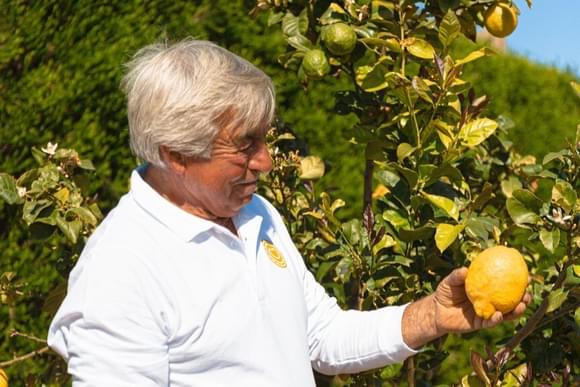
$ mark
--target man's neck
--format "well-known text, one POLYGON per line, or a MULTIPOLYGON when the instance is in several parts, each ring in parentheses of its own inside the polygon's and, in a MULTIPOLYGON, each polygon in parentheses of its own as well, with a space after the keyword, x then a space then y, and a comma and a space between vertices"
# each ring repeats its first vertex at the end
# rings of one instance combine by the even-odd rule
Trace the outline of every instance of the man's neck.
POLYGON ((180 184, 179 177, 170 174, 153 165, 148 165, 141 177, 158 193, 167 200, 184 211, 197 217, 211 221, 224 227, 237 236, 237 230, 232 218, 221 218, 214 215, 201 208, 181 199, 177 193, 175 188, 180 184))

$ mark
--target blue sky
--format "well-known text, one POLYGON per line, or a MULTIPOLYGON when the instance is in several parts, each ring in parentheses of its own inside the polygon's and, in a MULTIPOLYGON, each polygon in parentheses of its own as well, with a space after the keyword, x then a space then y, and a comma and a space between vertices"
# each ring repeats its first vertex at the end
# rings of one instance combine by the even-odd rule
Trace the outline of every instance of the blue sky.
POLYGON ((537 62, 555 66, 559 68, 570 68, 580 77, 580 0, 533 0, 533 5, 530 10, 527 6, 525 0, 514 0, 521 12, 519 19, 518 27, 514 33, 507 38, 507 43, 510 50, 537 62))

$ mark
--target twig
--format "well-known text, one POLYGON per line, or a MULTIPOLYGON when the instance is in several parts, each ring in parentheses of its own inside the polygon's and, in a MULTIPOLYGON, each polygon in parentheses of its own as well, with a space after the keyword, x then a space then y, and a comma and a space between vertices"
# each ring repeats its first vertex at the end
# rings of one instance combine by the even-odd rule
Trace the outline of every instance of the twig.
POLYGON ((26 334, 17 331, 13 331, 10 333, 10 337, 15 337, 15 336, 19 337, 23 337, 36 342, 47 345, 47 341, 38 337, 26 334))
POLYGON ((47 352, 50 351, 50 347, 46 346, 45 346, 41 348, 24 355, 16 357, 11 360, 3 362, 0 362, 0 368, 2 368, 7 367, 22 361, 29 359, 33 357, 47 352))

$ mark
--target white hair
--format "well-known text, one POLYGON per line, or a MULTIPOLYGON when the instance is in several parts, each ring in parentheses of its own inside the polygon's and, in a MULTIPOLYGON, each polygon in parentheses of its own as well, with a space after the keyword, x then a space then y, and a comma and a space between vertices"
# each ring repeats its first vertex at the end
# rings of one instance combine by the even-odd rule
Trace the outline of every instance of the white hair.
POLYGON ((172 45, 162 43, 147 46, 138 51, 132 61, 127 64, 128 71, 121 84, 126 92, 131 149, 135 155, 146 162, 164 167, 159 150, 162 145, 170 151, 189 157, 210 158, 213 140, 222 128, 233 127, 242 134, 266 130, 274 117, 275 105, 275 93, 271 79, 262 71, 244 59, 210 42, 189 39, 172 45))

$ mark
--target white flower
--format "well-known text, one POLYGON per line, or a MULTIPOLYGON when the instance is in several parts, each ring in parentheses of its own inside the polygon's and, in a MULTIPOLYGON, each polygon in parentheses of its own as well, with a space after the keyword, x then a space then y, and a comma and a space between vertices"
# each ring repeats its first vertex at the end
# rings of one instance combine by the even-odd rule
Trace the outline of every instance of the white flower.
POLYGON ((26 187, 17 187, 17 192, 20 198, 22 198, 26 195, 27 191, 26 187))
POLYGON ((47 154, 52 156, 53 155, 54 155, 58 146, 58 144, 57 143, 53 144, 50 142, 48 142, 47 146, 43 148, 41 148, 42 151, 47 154))

